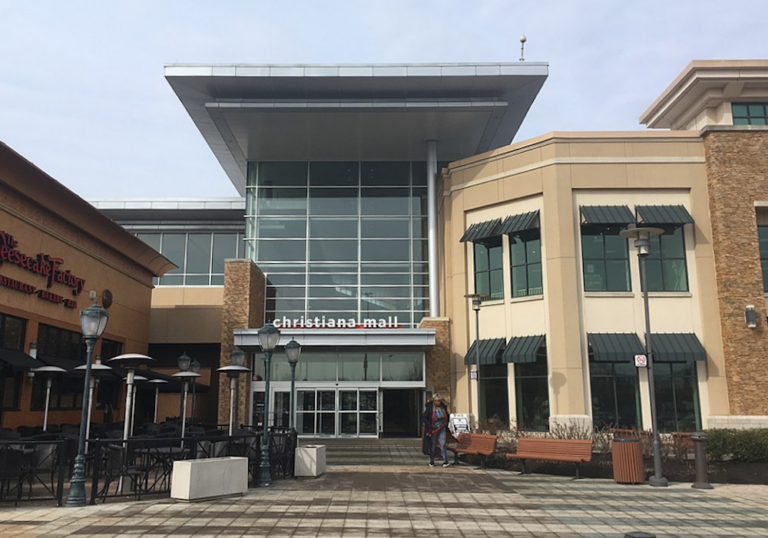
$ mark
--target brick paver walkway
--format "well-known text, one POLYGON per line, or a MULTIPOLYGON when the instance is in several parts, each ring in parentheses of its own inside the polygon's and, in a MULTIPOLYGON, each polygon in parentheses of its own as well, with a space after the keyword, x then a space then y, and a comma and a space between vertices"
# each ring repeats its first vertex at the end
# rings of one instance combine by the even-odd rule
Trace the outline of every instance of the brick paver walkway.
POLYGON ((320 478, 277 481, 272 488, 251 489, 246 496, 191 504, 177 503, 170 500, 118 503, 78 509, 21 507, 0 509, 0 537, 97 536, 167 537, 262 536, 329 537, 454 537, 621 538, 629 531, 646 531, 660 537, 727 537, 768 536, 768 486, 718 486, 712 491, 692 490, 689 484, 675 484, 662 490, 645 486, 620 486, 611 481, 530 475, 522 477, 512 472, 496 470, 481 471, 470 466, 430 468, 414 443, 392 441, 376 444, 330 446, 329 460, 335 461, 320 478), (347 461, 352 454, 368 454, 363 463, 347 461))

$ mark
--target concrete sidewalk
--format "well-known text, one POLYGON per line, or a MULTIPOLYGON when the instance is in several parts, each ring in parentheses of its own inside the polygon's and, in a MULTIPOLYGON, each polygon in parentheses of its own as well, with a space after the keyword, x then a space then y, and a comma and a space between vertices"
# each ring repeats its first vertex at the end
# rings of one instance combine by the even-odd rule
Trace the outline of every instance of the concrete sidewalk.
POLYGON ((689 484, 675 484, 663 490, 644 486, 619 486, 611 481, 530 475, 523 477, 508 471, 474 469, 469 466, 428 468, 423 458, 421 465, 331 465, 328 473, 319 478, 278 481, 270 488, 250 490, 244 497, 191 504, 176 503, 170 500, 116 503, 78 509, 56 508, 0 508, 0 537, 93 536, 171 537, 258 536, 347 537, 460 537, 507 536, 549 538, 623 537, 629 531, 646 531, 661 537, 725 537, 768 536, 768 486, 720 486, 711 491, 693 490, 689 484))

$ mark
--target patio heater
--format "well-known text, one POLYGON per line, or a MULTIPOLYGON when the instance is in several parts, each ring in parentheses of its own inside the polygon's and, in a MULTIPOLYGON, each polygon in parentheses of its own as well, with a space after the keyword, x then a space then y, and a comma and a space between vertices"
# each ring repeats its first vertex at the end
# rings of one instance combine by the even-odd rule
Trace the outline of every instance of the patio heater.
POLYGON ((161 379, 153 379, 148 382, 155 386, 155 395, 154 406, 153 421, 156 425, 157 421, 157 416, 159 395, 160 385, 169 383, 165 380, 161 379))
POLYGON ((133 437, 134 433, 135 415, 136 401, 137 387, 139 383, 147 381, 146 377, 139 375, 134 375, 133 394, 133 401, 131 410, 130 425, 130 436, 133 437))
MULTIPOLYGON (((195 418, 196 382, 196 378, 192 378, 192 394, 191 411, 190 415, 191 419, 191 425, 194 424, 195 418)), ((195 358, 190 364, 189 370, 194 373, 199 374, 200 372, 201 366, 200 362, 195 358)))
POLYGON ((231 354, 231 364, 217 369, 218 372, 225 373, 230 380, 230 397, 229 420, 229 426, 228 430, 229 436, 233 435, 234 414, 236 389, 236 385, 240 374, 250 372, 250 369, 244 366, 245 356, 245 352, 239 348, 235 348, 231 354))
MULTIPOLYGON (((112 368, 101 363, 101 360, 98 356, 96 360, 91 366, 92 374, 89 385, 89 401, 93 403, 93 394, 96 381, 109 372, 112 372, 112 368)), ((88 407, 86 427, 86 454, 88 450, 88 445, 87 440, 90 436, 90 430, 92 410, 93 405, 89 405, 88 407)), ((80 371, 84 373, 88 366, 84 364, 76 367, 75 370, 80 371)))
POLYGON ((123 442, 129 438, 131 423, 131 418, 133 411, 134 383, 136 375, 136 371, 141 364, 151 364, 155 362, 154 358, 145 355, 133 353, 128 353, 113 358, 107 361, 108 363, 120 366, 127 370, 126 385, 126 396, 124 420, 123 442))
POLYGON ((43 431, 47 431, 49 408, 53 377, 67 372, 62 368, 54 366, 43 366, 29 370, 37 375, 40 374, 44 376, 46 381, 46 392, 44 416, 43 431))
MULTIPOLYGON (((190 381, 201 376, 199 374, 191 371, 190 368, 191 358, 184 353, 178 360, 180 371, 172 375, 172 377, 180 379, 183 385, 182 389, 181 406, 181 437, 184 438, 186 430, 186 411, 187 397, 190 381)), ((182 446, 184 442, 182 439, 182 446)))

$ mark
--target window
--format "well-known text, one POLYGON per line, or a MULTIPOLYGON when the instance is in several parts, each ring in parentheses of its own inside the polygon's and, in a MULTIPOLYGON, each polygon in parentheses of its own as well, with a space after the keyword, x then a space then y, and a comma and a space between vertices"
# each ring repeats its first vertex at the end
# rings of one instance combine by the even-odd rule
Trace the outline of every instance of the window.
POLYGON ((543 294, 541 249, 540 230, 535 229, 509 235, 510 245, 510 257, 512 284, 512 297, 519 297, 543 294))
POLYGON ((508 371, 507 364, 499 364, 495 365, 480 365, 479 371, 480 381, 479 387, 480 403, 479 415, 481 419, 499 421, 505 425, 509 425, 509 403, 507 379, 508 375, 508 371))
MULTIPOLYGON (((52 379, 52 385, 50 399, 49 409, 78 409, 82 407, 83 387, 83 382, 82 378, 76 377, 63 377, 59 376, 52 379)), ((46 389, 46 378, 41 375, 36 375, 33 381, 31 405, 31 410, 43 410, 45 407, 46 389)))
MULTIPOLYGON (((4 410, 18 410, 19 398, 23 376, 21 372, 17 372, 12 368, 6 364, 0 363, 0 408, 4 410)), ((0 347, 7 349, 23 351, 25 338, 26 320, 12 316, 0 314, 0 347)))
POLYGON ((763 279, 764 291, 768 292, 768 226, 758 226, 758 232, 759 248, 763 279))
POLYGON ((701 422, 695 361, 664 363, 657 362, 653 363, 659 431, 664 432, 692 432, 701 430, 701 422))
POLYGON ((686 257, 683 226, 677 226, 662 235, 650 239, 650 252, 646 261, 648 291, 688 291, 686 257))
POLYGON ((475 274, 475 293, 481 295, 486 295, 490 300, 499 299, 503 299, 504 295, 503 286, 503 281, 502 242, 501 237, 487 239, 484 243, 478 242, 474 243, 475 274))
POLYGON ((613 428, 641 428, 638 375, 636 366, 629 362, 623 362, 619 363, 590 361, 590 377, 592 401, 592 413, 594 429, 613 428))
POLYGON ((732 103, 733 125, 768 125, 768 103, 732 103))
POLYGON ((39 356, 44 356, 84 362, 86 357, 85 350, 85 346, 81 333, 70 331, 56 327, 40 324, 38 331, 38 337, 37 344, 39 356))
POLYGON ((593 291, 604 292, 631 291, 627 240, 619 236, 622 227, 618 225, 597 225, 583 224, 582 229, 582 245, 584 280, 584 289, 588 292, 593 291))
POLYGON ((514 366, 515 373, 516 399, 517 429, 523 431, 549 431, 549 388, 546 356, 540 355, 535 363, 519 363, 514 366))
POLYGON ((0 347, 6 349, 20 350, 23 351, 25 336, 26 320, 16 317, 3 314, 0 314, 0 347))
MULTIPOLYGON (((101 409, 106 413, 118 408, 119 404, 119 397, 121 382, 113 378, 109 377, 107 378, 102 378, 98 380, 98 389, 95 396, 96 408, 101 409)), ((101 348, 101 357, 102 363, 105 363, 111 358, 122 355, 123 343, 106 339, 102 339, 101 348)))

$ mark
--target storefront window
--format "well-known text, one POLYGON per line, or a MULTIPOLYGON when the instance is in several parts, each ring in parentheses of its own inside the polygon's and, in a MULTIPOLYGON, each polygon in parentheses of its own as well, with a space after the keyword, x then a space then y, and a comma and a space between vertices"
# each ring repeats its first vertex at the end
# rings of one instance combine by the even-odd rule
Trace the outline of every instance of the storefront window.
POLYGON ((399 352, 397 353, 382 353, 381 357, 382 365, 382 381, 423 381, 424 377, 423 366, 423 353, 416 353, 399 352))
POLYGON ((536 363, 519 363, 514 365, 515 373, 517 420, 517 429, 523 431, 549 431, 549 418, 550 414, 549 403, 549 388, 546 356, 538 356, 536 363))
POLYGON ((490 420, 499 421, 505 425, 509 425, 509 400, 507 380, 508 378, 507 374, 508 370, 507 364, 502 364, 498 365, 480 365, 480 414, 481 420, 490 420))
POLYGON ((474 243, 475 277, 475 293, 487 296, 490 300, 499 299, 503 299, 504 295, 503 284, 503 266, 502 243, 501 237, 487 239, 484 243, 474 243))
POLYGON ((607 428, 616 428, 641 429, 641 423, 639 397, 639 387, 637 369, 633 364, 628 362, 624 363, 598 362, 590 361, 590 376, 592 400, 592 416, 595 430, 607 428))
POLYGON ((627 240, 619 236, 622 226, 608 225, 593 225, 583 224, 582 229, 582 245, 584 280, 584 290, 588 292, 592 291, 605 292, 631 291, 627 240))
POLYGON ((510 255, 512 282, 512 297, 519 297, 543 294, 541 249, 540 230, 536 229, 510 235, 510 255))
POLYGON ((653 362, 659 431, 664 432, 691 432, 701 430, 701 422, 696 371, 696 364, 692 361, 687 362, 671 363, 653 362))
POLYGON ((662 235, 651 238, 650 251, 646 262, 648 287, 649 291, 688 291, 687 269, 683 226, 677 226, 662 235))

